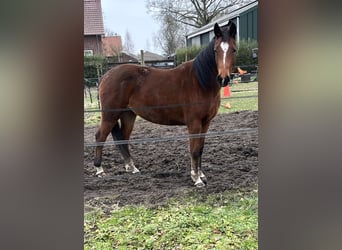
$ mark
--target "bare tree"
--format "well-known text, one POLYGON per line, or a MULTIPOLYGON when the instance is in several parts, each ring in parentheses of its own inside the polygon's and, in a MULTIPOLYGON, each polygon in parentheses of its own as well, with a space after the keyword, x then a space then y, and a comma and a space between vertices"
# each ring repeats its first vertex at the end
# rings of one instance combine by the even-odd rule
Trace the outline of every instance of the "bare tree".
POLYGON ((117 34, 117 33, 108 28, 105 28, 105 37, 112 36, 116 36, 117 34))
POLYGON ((124 41, 124 50, 130 53, 134 53, 134 44, 130 34, 128 30, 127 29, 125 34, 124 41))
POLYGON ((119 46, 110 45, 109 47, 110 51, 109 53, 114 57, 116 57, 118 62, 121 62, 121 56, 122 48, 123 47, 119 46))
POLYGON ((176 22, 171 15, 166 14, 166 15, 161 18, 161 27, 158 33, 154 35, 154 42, 155 46, 161 48, 161 49, 165 55, 170 55, 175 52, 177 48, 186 46, 185 45, 185 38, 186 30, 184 26, 185 25, 180 25, 176 23, 176 22))
POLYGON ((146 39, 145 48, 144 47, 145 51, 150 51, 151 49, 150 40, 148 39, 146 39))
POLYGON ((186 0, 188 1, 180 0, 147 0, 146 5, 148 11, 152 13, 159 18, 164 16, 169 15, 177 22, 197 28, 201 27, 211 22, 214 18, 226 13, 228 12, 228 8, 238 6, 252 0, 186 0))

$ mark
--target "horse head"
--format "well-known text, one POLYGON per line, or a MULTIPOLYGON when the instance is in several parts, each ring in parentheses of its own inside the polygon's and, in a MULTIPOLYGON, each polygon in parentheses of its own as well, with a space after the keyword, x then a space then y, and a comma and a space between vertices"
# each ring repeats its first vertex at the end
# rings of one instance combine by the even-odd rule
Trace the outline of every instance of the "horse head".
POLYGON ((236 49, 237 51, 236 38, 237 30, 236 26, 233 22, 229 21, 227 28, 220 28, 216 22, 214 27, 215 41, 214 47, 216 64, 218 73, 217 78, 216 78, 221 87, 227 86, 230 81, 230 74, 232 74, 236 61, 236 49))

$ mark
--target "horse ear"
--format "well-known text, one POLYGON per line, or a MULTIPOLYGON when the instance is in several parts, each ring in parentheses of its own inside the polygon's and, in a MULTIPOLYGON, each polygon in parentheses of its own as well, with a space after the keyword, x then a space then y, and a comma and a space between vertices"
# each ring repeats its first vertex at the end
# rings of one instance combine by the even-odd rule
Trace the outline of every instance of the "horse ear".
POLYGON ((216 38, 222 37, 222 32, 220 28, 217 23, 215 23, 214 28, 214 33, 216 38))
POLYGON ((229 20, 228 25, 229 36, 234 38, 235 39, 236 39, 237 29, 235 23, 231 21, 230 22, 229 20))

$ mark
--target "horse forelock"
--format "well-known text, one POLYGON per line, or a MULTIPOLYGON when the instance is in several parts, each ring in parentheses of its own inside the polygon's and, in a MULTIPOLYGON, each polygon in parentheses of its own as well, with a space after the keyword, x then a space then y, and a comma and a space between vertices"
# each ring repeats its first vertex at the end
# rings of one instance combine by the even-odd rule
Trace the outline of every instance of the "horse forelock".
POLYGON ((228 42, 230 38, 228 28, 226 27, 222 29, 222 42, 228 42))
POLYGON ((201 50, 201 51, 196 57, 193 64, 194 70, 197 78, 200 83, 201 86, 205 89, 209 89, 216 83, 215 79, 217 74, 217 68, 215 58, 214 45, 215 41, 213 38, 212 40, 207 47, 201 50))

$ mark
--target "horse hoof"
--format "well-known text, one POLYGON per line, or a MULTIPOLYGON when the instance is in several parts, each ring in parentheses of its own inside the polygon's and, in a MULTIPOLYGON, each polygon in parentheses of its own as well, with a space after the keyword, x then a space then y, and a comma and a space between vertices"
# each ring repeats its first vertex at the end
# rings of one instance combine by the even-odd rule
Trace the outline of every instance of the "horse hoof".
POLYGON ((96 176, 100 178, 107 176, 106 175, 106 173, 104 172, 99 172, 101 173, 96 173, 96 176))
POLYGON ((138 170, 140 169, 138 169, 132 164, 126 164, 125 166, 126 172, 130 172, 134 174, 135 173, 141 172, 138 170))
POLYGON ((136 168, 134 168, 132 172, 133 174, 138 173, 140 173, 140 170, 136 168))
POLYGON ((206 186, 207 184, 207 178, 205 177, 200 177, 202 181, 206 186))
POLYGON ((195 183, 194 185, 198 188, 201 188, 205 186, 205 184, 201 179, 200 177, 195 183))
POLYGON ((195 183, 195 187, 198 188, 202 188, 206 186, 203 182, 197 182, 199 183, 195 183))

